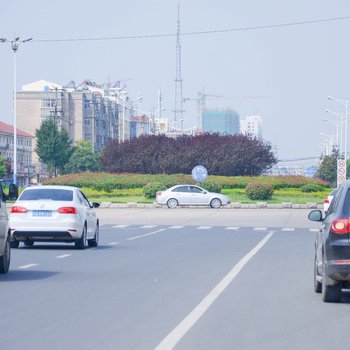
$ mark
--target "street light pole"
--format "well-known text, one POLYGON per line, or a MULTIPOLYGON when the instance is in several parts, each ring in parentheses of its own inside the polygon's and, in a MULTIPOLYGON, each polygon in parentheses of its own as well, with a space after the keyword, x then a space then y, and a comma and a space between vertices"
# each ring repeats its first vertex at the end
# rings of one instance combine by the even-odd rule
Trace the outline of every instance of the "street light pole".
POLYGON ((349 101, 348 99, 342 100, 336 99, 332 97, 328 96, 328 99, 331 100, 335 101, 341 104, 345 107, 345 135, 344 144, 344 156, 345 166, 343 170, 344 172, 344 174, 342 175, 345 180, 347 179, 347 154, 348 134, 348 107, 349 101))
POLYGON ((29 38, 24 40, 20 40, 20 37, 17 37, 12 40, 8 40, 5 38, 0 38, 0 42, 3 43, 8 41, 11 43, 11 47, 13 51, 13 183, 17 185, 17 125, 16 98, 16 79, 17 81, 16 74, 16 55, 20 42, 27 42, 32 40, 34 38, 29 38))

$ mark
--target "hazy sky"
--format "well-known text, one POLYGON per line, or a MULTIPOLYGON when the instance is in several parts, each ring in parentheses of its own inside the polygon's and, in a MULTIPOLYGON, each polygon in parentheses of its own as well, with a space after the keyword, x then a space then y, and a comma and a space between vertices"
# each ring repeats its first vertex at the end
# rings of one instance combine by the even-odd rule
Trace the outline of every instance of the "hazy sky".
MULTIPOLYGON (((327 100, 328 95, 341 99, 349 99, 350 31, 350 19, 310 24, 181 36, 183 97, 196 98, 198 91, 204 87, 207 94, 221 95, 227 98, 207 99, 207 107, 227 107, 236 109, 242 119, 251 114, 259 114, 263 120, 264 138, 274 146, 279 159, 290 159, 321 155, 321 145, 328 138, 319 133, 336 134, 335 125, 322 120, 327 117, 335 123, 339 117, 325 113, 326 108, 341 113, 345 110, 341 104, 327 100)), ((104 38, 166 34, 176 34, 178 0, 103 0, 97 1, 75 0, 54 2, 38 0, 0 0, 0 37, 13 39, 15 35, 25 39, 33 36, 34 41, 21 44, 17 54, 17 91, 23 85, 43 78, 64 85, 72 81, 79 83, 88 78, 99 83, 124 80, 131 98, 136 98, 141 90, 144 98, 139 108, 147 112, 157 105, 157 89, 161 86, 163 98, 164 115, 173 118, 175 87, 175 36, 136 39, 69 41, 40 41, 45 40, 104 38)), ((183 33, 211 31, 272 25, 350 16, 350 0, 181 0, 180 4, 181 18, 181 29, 183 33)), ((12 122, 13 56, 9 43, 2 43, 0 47, 0 119, 8 123, 12 122)), ((185 104, 185 126, 190 127, 196 124, 196 103, 188 100, 185 104)))

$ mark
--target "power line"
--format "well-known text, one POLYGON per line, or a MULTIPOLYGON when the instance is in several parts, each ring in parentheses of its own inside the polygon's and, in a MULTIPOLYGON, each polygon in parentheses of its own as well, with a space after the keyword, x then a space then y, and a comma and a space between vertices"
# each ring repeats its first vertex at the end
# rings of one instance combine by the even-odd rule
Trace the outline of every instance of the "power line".
MULTIPOLYGON (((211 34, 224 33, 244 31, 249 31, 267 29, 288 27, 295 26, 311 24, 315 24, 327 22, 349 20, 350 16, 345 16, 341 17, 338 17, 322 19, 292 22, 286 23, 257 26, 242 27, 227 29, 223 29, 203 31, 183 32, 179 35, 183 36, 206 35, 211 34)), ((166 33, 162 34, 138 35, 107 37, 85 38, 56 39, 40 39, 32 40, 32 42, 66 42, 89 41, 97 41, 114 40, 137 39, 159 38, 166 37, 176 37, 178 33, 166 33)))

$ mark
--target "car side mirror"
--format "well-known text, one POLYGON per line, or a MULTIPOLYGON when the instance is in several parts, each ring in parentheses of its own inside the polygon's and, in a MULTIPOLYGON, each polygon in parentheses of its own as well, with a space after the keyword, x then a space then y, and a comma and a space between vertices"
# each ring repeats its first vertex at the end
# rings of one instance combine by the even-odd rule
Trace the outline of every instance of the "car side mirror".
POLYGON ((309 213, 308 218, 310 221, 314 221, 319 222, 323 221, 323 215, 321 210, 314 210, 309 213))
POLYGON ((100 207, 100 203, 94 202, 92 202, 91 205, 91 207, 95 208, 99 208, 100 207))

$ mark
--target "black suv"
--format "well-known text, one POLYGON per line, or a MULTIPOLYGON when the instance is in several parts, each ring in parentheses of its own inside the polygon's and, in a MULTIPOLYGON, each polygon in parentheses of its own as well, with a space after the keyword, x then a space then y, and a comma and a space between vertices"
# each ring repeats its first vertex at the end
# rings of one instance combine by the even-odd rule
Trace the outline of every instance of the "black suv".
POLYGON ((339 187, 337 192, 331 203, 326 215, 320 210, 314 210, 309 213, 309 219, 313 221, 317 221, 322 223, 321 228, 317 235, 315 243, 314 283, 315 292, 322 293, 322 299, 326 302, 340 302, 341 298, 342 288, 350 288, 350 180, 348 180, 339 187))

